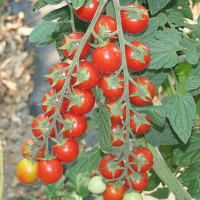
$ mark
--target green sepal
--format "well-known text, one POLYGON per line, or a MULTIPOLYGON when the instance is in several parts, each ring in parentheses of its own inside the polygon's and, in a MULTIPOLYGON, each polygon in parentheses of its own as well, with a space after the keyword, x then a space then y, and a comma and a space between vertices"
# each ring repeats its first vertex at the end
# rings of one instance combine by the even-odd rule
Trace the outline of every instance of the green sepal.
POLYGON ((75 122, 68 119, 68 118, 64 120, 64 119, 61 118, 60 120, 63 125, 63 127, 61 131, 62 132, 67 131, 65 130, 70 130, 68 131, 72 132, 72 126, 73 126, 75 122))
POLYGON ((111 36, 111 32, 112 33, 108 28, 105 23, 103 25, 99 24, 99 32, 98 36, 103 40, 106 41, 104 40, 109 40, 109 38, 117 38, 115 36, 111 36))
POLYGON ((107 90, 108 89, 109 90, 113 88, 124 88, 118 83, 123 81, 123 79, 122 78, 114 77, 116 76, 112 73, 111 72, 110 77, 106 78, 108 77, 104 77, 104 79, 108 84, 107 90))
POLYGON ((115 131, 110 132, 114 135, 114 138, 113 143, 117 140, 119 139, 125 143, 125 138, 124 140, 123 134, 127 132, 123 129, 123 126, 121 130, 120 127, 117 123, 117 130, 115 131))
POLYGON ((65 143, 69 138, 64 139, 63 136, 59 135, 61 136, 59 136, 56 138, 51 138, 52 141, 56 143, 57 144, 52 147, 64 146, 65 143))
POLYGON ((78 71, 77 69, 77 73, 73 73, 73 75, 72 76, 77 78, 77 80, 75 84, 73 85, 76 86, 83 82, 84 81, 88 81, 89 75, 88 69, 84 70, 82 65, 78 71))
POLYGON ((112 112, 111 111, 110 117, 114 116, 115 115, 119 115, 121 119, 123 119, 123 115, 122 115, 121 111, 125 106, 126 104, 125 103, 121 104, 120 105, 118 100, 116 103, 112 105, 108 104, 105 105, 110 108, 112 112))

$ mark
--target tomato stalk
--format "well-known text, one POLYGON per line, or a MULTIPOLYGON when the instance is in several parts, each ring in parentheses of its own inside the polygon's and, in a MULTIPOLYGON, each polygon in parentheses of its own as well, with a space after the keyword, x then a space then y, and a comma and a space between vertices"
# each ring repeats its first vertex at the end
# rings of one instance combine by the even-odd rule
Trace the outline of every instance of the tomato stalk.
POLYGON ((76 30, 74 20, 74 12, 73 7, 70 3, 69 0, 66 0, 68 7, 69 5, 70 10, 71 20, 70 20, 72 28, 72 31, 75 32, 76 32, 76 30))
POLYGON ((4 179, 3 164, 3 149, 1 141, 1 138, 0 141, 0 199, 3 199, 3 193, 4 179))

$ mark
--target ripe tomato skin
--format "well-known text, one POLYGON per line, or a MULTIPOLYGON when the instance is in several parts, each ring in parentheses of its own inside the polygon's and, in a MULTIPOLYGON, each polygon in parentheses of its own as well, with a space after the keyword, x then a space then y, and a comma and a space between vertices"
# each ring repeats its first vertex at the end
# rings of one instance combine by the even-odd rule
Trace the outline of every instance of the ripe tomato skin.
MULTIPOLYGON (((39 123, 35 120, 38 120, 42 122, 44 122, 46 120, 47 116, 46 114, 40 114, 36 117, 35 118, 32 123, 32 131, 35 137, 38 137, 43 134, 42 130, 38 129, 40 128, 37 129, 37 128, 39 125, 39 123)), ((49 140, 50 138, 51 137, 55 137, 55 132, 54 127, 51 131, 50 135, 49 140)), ((52 123, 53 119, 52 119, 48 121, 48 122, 49 127, 52 123)), ((44 137, 40 137, 39 139, 44 140, 44 137)), ((57 123, 57 127, 58 129, 58 125, 57 123)))
MULTIPOLYGON (((139 172, 145 172, 152 168, 153 164, 153 156, 150 150, 144 147, 139 147, 141 148, 134 149, 133 148, 132 153, 136 155, 138 157, 139 157, 143 156, 143 160, 146 160, 144 161, 149 162, 149 164, 143 164, 141 167, 139 172)), ((134 171, 138 172, 138 165, 136 164, 131 164, 131 166, 134 170, 134 171)), ((135 161, 135 159, 130 153, 129 157, 129 161, 130 163, 135 161)))
POLYGON ((114 72, 120 67, 122 59, 121 53, 119 47, 113 43, 110 42, 108 45, 101 47, 95 48, 92 54, 92 60, 97 70, 100 72, 107 74, 114 72))
MULTIPOLYGON (((46 112, 48 108, 48 107, 47 105, 43 105, 41 106, 44 113, 45 112, 47 115, 49 117, 55 113, 57 106, 58 105, 53 105, 53 106, 49 112, 48 110, 47 114, 46 112)), ((63 98, 63 100, 60 110, 60 114, 63 114, 67 109, 67 105, 66 98, 63 98)), ((54 94, 54 90, 50 90, 46 93, 50 96, 53 96, 54 94)), ((42 99, 41 103, 48 101, 47 100, 46 96, 44 95, 42 99)), ((56 102, 58 102, 60 98, 60 96, 57 96, 55 99, 56 102)))
MULTIPOLYGON (((139 129, 136 131, 136 124, 134 120, 132 119, 130 119, 130 125, 131 129, 134 134, 142 134, 148 131, 150 127, 150 125, 146 124, 144 124, 144 123, 140 125, 139 129)), ((151 123, 151 121, 148 117, 147 115, 145 118, 147 122, 151 123)), ((130 115, 130 117, 135 117, 135 112, 134 114, 131 110, 130 115)))
POLYGON ((26 184, 30 184, 36 181, 38 177, 37 169, 38 167, 38 162, 36 162, 32 164, 28 159, 24 158, 17 164, 16 173, 16 174, 18 178, 22 183, 26 184))
MULTIPOLYGON (((105 15, 101 15, 103 16, 100 16, 96 23, 94 27, 94 30, 97 35, 99 35, 100 24, 102 26, 106 26, 107 28, 110 32, 111 33, 115 32, 117 29, 117 23, 115 19, 110 16, 105 15)), ((113 37, 115 38, 109 38, 109 42, 114 42, 117 38, 115 37, 119 36, 117 34, 113 37)), ((92 39, 95 41, 95 38, 93 34, 91 34, 92 39)))
MULTIPOLYGON (((114 136, 113 132, 116 132, 119 125, 121 131, 122 127, 123 129, 123 124, 121 123, 119 124, 112 124, 111 129, 111 138, 112 146, 118 147, 116 146, 122 146, 124 143, 124 141, 123 141, 119 138, 115 141, 114 142, 115 134, 114 136)), ((126 137, 126 133, 124 133, 123 136, 124 140, 125 140, 126 137)))
MULTIPOLYGON (((27 149, 28 151, 28 148, 26 144, 33 145, 34 141, 34 139, 30 139, 26 141, 25 142, 22 146, 21 151, 23 157, 27 157, 27 156, 31 157, 34 155, 31 153, 24 153, 27 149)), ((38 152, 36 156, 36 160, 40 158, 43 158, 45 155, 45 146, 43 146, 40 151, 41 152, 38 152)), ((39 149, 40 146, 36 147, 39 149)))
MULTIPOLYGON (((141 175, 141 179, 140 179, 136 181, 132 179, 134 178, 130 178, 131 186, 132 184, 132 189, 135 190, 141 191, 145 189, 147 187, 149 179, 147 173, 143 172, 139 175, 141 175)), ((125 177, 125 185, 129 190, 130 185, 129 187, 129 183, 127 179, 125 177)), ((131 170, 128 169, 128 176, 131 176, 133 174, 131 170)))
MULTIPOLYGON (((108 89, 108 83, 105 79, 110 77, 110 74, 103 74, 100 79, 99 82, 99 88, 103 90, 103 94, 106 98, 114 100, 114 99, 118 99, 123 95, 124 89, 124 81, 120 81, 119 84, 121 87, 122 88, 114 87, 110 88, 112 89, 108 89)), ((121 72, 118 76, 118 78, 119 78, 123 79, 124 77, 124 76, 121 72)))
MULTIPOLYGON (((127 44, 125 47, 126 55, 126 57, 128 69, 135 71, 140 71, 146 68, 150 62, 150 53, 148 53, 145 55, 144 56, 144 63, 143 63, 138 59, 131 59, 134 54, 134 50, 130 47, 127 44)), ((143 45, 141 42, 137 41, 133 41, 131 42, 130 42, 133 46, 138 47, 142 44, 142 46, 144 51, 149 51, 148 47, 143 43, 143 45)))
MULTIPOLYGON (((76 114, 85 114, 91 111, 94 106, 95 102, 95 98, 92 91, 90 90, 85 90, 78 87, 74 87, 74 89, 77 95, 81 95, 85 96, 81 98, 80 103, 81 101, 81 106, 79 106, 76 104, 71 107, 70 106, 70 111, 71 111, 76 114)), ((67 99, 67 104, 69 105, 71 102, 71 100, 67 99)))
MULTIPOLYGON (((114 175, 111 169, 103 169, 109 167, 110 165, 110 164, 106 159, 106 158, 111 161, 113 161, 115 157, 114 155, 109 154, 105 156, 101 161, 99 167, 100 172, 104 178, 105 177, 107 179, 114 179, 119 178, 122 174, 124 170, 125 169, 115 169, 114 175)), ((122 161, 117 165, 123 168, 124 166, 124 162, 122 161)))
MULTIPOLYGON (((57 91, 55 92, 59 92, 62 88, 65 82, 65 79, 63 78, 64 79, 59 79, 56 85, 52 87, 57 91)), ((66 68, 70 65, 67 63, 58 63, 53 66, 58 70, 60 70, 64 68, 66 68)), ((68 74, 68 70, 64 71, 61 73, 63 77, 68 77, 67 76, 68 74)), ((52 78, 48 78, 48 81, 50 85, 51 87, 54 83, 52 78)), ((48 75, 52 74, 54 71, 53 67, 51 67, 51 69, 49 71, 48 75)), ((71 79, 70 82, 71 86, 73 83, 73 79, 71 79)))
POLYGON ((78 9, 76 10, 75 8, 74 11, 78 18, 84 21, 87 21, 88 22, 92 20, 94 16, 99 5, 99 2, 95 0, 92 0, 92 1, 89 6, 86 4, 78 9))
MULTIPOLYGON (((117 114, 113 115, 111 118, 111 122, 114 124, 118 124, 122 122, 122 120, 125 120, 126 116, 126 107, 124 107, 121 111, 123 118, 119 118, 121 117, 117 114)), ((105 103, 105 105, 111 115, 112 111, 113 110, 109 107, 108 106, 108 105, 112 105, 116 104, 117 100, 107 100, 105 103)), ((123 100, 122 105, 124 102, 123 100)))
MULTIPOLYGON (((79 88, 88 90, 94 88, 98 83, 100 78, 100 74, 96 69, 92 62, 88 61, 81 61, 79 64, 79 68, 84 70, 84 71, 88 72, 88 80, 84 81, 77 85, 78 88, 79 86, 79 88)), ((77 73, 77 68, 75 68, 73 72, 73 74, 77 73)), ((73 77, 74 82, 76 82, 77 81, 77 77, 73 77)))
POLYGON ((45 183, 50 184, 57 182, 61 177, 63 173, 63 168, 61 162, 57 159, 53 159, 51 160, 41 160, 38 165, 38 175, 41 180, 45 183))
POLYGON ((119 187, 118 191, 117 189, 114 185, 110 185, 108 182, 107 187, 107 188, 102 194, 102 195, 104 199, 105 200, 122 200, 123 196, 123 195, 126 191, 126 189, 125 185, 124 185, 120 187, 119 187))
MULTIPOLYGON (((70 111, 68 112, 67 112, 61 117, 65 120, 68 119, 73 122, 75 123, 72 126, 72 132, 71 132, 68 130, 63 131, 64 134, 69 138, 77 138, 82 136, 85 132, 87 128, 87 121, 84 115, 79 115, 74 113, 70 111)), ((63 128, 63 124, 61 122, 60 125, 61 123, 61 128, 63 128)))
MULTIPOLYGON (((130 101, 134 104, 140 106, 146 105, 150 103, 154 97, 155 95, 155 89, 153 84, 150 80, 145 77, 137 77, 133 79, 138 85, 139 80, 142 85, 145 85, 149 83, 149 85, 147 89, 150 94, 151 98, 147 97, 147 96, 145 97, 146 101, 142 100, 140 96, 136 96, 130 97, 130 101)), ((138 90, 131 82, 129 85, 129 91, 130 95, 134 93, 138 90)))
MULTIPOLYGON (((79 60, 81 60, 87 57, 90 52, 91 48, 89 39, 88 39, 80 55, 79 60)), ((66 36, 70 39, 82 39, 84 36, 84 34, 79 32, 76 32, 72 33, 66 36)), ((63 49, 63 53, 68 59, 72 60, 74 57, 78 49, 78 47, 74 49, 71 55, 69 55, 69 51, 67 49, 63 49)), ((63 47, 66 43, 66 38, 65 38, 62 43, 62 45, 63 47)), ((75 44, 80 45, 80 42, 78 42, 75 44)))
MULTIPOLYGON (((125 32, 134 34, 139 33, 146 29, 146 28, 148 25, 149 21, 149 17, 148 12, 143 13, 142 16, 143 20, 135 19, 129 19, 130 15, 125 13, 127 13, 127 11, 125 10, 121 10, 121 17, 122 23, 122 27, 125 32)), ((124 7, 130 8, 134 8, 135 6, 135 4, 129 4, 124 7)), ((145 8, 143 6, 139 5, 138 6, 139 10, 145 10, 145 8)))
POLYGON ((55 156, 57 155, 57 159, 62 162, 70 162, 74 161, 77 157, 79 153, 79 146, 77 141, 73 139, 69 138, 64 144, 63 146, 56 146, 55 147, 56 143, 54 143, 53 150, 53 152, 55 156))

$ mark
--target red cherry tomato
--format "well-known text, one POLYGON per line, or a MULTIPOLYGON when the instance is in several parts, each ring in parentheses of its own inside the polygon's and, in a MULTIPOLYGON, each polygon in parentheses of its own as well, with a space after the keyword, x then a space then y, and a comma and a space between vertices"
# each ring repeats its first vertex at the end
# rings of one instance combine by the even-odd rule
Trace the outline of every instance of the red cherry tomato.
POLYGON ((133 79, 136 82, 137 86, 137 87, 131 83, 129 85, 129 90, 130 96, 135 93, 138 92, 139 92, 144 96, 145 94, 145 100, 142 99, 139 95, 130 97, 130 101, 136 105, 141 106, 149 104, 151 102, 155 95, 155 89, 153 84, 148 78, 142 77, 137 77, 133 79))
POLYGON ((126 191, 126 189, 125 185, 122 186, 117 189, 114 185, 110 185, 108 182, 107 187, 107 189, 102 193, 102 197, 103 195, 104 200, 122 200, 123 196, 123 195, 126 191))
POLYGON ((62 162, 70 162, 74 161, 77 157, 79 153, 79 146, 77 141, 73 139, 69 138, 64 144, 63 146, 56 146, 56 143, 54 143, 53 152, 56 157, 57 154, 57 159, 61 161, 62 162))
MULTIPOLYGON (((83 81, 76 86, 82 89, 86 89, 88 90, 94 88, 98 83, 100 78, 100 74, 99 73, 96 69, 92 62, 88 61, 81 61, 79 64, 79 69, 80 67, 78 74, 77 72, 77 68, 74 69, 73 74, 73 75, 77 75, 80 79, 81 78, 85 77, 86 80, 83 81)), ((76 83, 77 81, 77 77, 73 77, 74 82, 76 83)))
MULTIPOLYGON (((139 125, 136 124, 136 120, 130 119, 130 125, 131 129, 134 134, 142 134, 148 131, 150 127, 150 125, 146 123, 150 123, 151 125, 151 121, 148 117, 147 115, 145 118, 146 122, 142 123, 136 131, 136 127, 139 125)), ((136 116, 131 110, 130 115, 130 117, 136 117, 136 116)))
MULTIPOLYGON (((23 157, 28 157, 26 156, 31 157, 34 155, 31 153, 26 153, 24 152, 28 150, 28 146, 26 144, 30 145, 32 146, 34 142, 34 139, 30 139, 26 141, 25 142, 22 146, 21 151, 23 157)), ((37 153, 36 158, 36 159, 43 158, 45 155, 45 146, 43 146, 40 151, 40 152, 37 153)), ((38 149, 41 147, 39 146, 35 147, 38 149)))
POLYGON ((108 74, 114 72, 120 67, 122 59, 121 53, 119 47, 113 43, 109 43, 108 45, 101 47, 95 48, 92 55, 92 60, 94 64, 98 71, 103 73, 108 74))
MULTIPOLYGON (((116 104, 117 100, 107 100, 105 103, 105 105, 111 115, 111 122, 114 124, 118 124, 122 122, 122 120, 125 120, 126 116, 126 107, 122 108, 121 111, 122 117, 118 114, 113 114, 114 112, 119 111, 120 108, 119 107, 118 108, 116 104)), ((122 105, 126 102, 123 101, 121 105, 122 105)))
POLYGON ((118 76, 118 79, 113 79, 114 75, 108 74, 106 74, 102 75, 99 81, 99 88, 103 90, 103 94, 106 98, 111 99, 118 99, 123 95, 124 89, 124 82, 123 80, 124 76, 121 72, 118 76))
MULTIPOLYGON (((109 42, 114 42, 117 38, 118 35, 117 34, 113 37, 110 38, 109 37, 110 33, 112 33, 116 31, 117 29, 117 23, 115 19, 110 16, 105 15, 101 15, 103 16, 100 16, 95 25, 94 28, 95 33, 100 36, 103 40, 109 39, 109 42)), ((94 41, 95 41, 95 38, 93 34, 91 36, 94 41)))
MULTIPOLYGON (((48 108, 48 105, 43 105, 41 106, 43 111, 47 114, 48 118, 49 117, 55 113, 57 106, 57 104, 60 98, 60 96, 57 96, 54 100, 54 104, 50 110, 48 111, 47 112, 48 108)), ((67 109, 67 103, 65 98, 64 97, 60 110, 60 114, 63 114, 67 109)), ((55 92, 54 90, 49 90, 47 93, 47 95, 51 97, 52 96, 56 93, 55 92)), ((46 102, 47 104, 46 100, 47 102, 47 97, 44 95, 41 102, 42 103, 46 102)))
MULTIPOLYGON (((82 106, 79 106, 76 104, 71 107, 70 107, 70 111, 71 111, 76 114, 85 114, 91 111, 94 106, 95 102, 95 98, 91 90, 85 90, 78 87, 74 87, 75 92, 76 94, 74 95, 82 96, 79 101, 80 101, 81 105, 82 106)), ((69 104, 70 106, 71 101, 72 100, 67 99, 68 106, 69 104)))
MULTIPOLYGON (((148 65, 150 61, 150 53, 146 53, 143 57, 144 62, 142 62, 138 59, 132 59, 132 57, 133 57, 135 53, 133 49, 130 46, 126 45, 125 48, 126 53, 126 57, 128 69, 135 71, 140 71, 146 68, 148 65)), ((142 49, 145 51, 149 51, 148 47, 145 44, 138 41, 134 41, 130 42, 130 43, 137 48, 141 45, 142 45, 142 49)))
MULTIPOLYGON (((139 147, 141 148, 134 149, 133 148, 132 153, 136 155, 139 158, 137 159, 141 159, 147 164, 142 164, 139 168, 140 169, 139 172, 145 172, 152 168, 153 164, 153 156, 150 150, 144 147, 139 147)), ((131 167, 137 172, 138 172, 138 165, 137 163, 135 164, 131 164, 131 167)), ((129 162, 132 163, 130 162, 135 162, 135 159, 130 153, 129 158, 129 162)))
MULTIPOLYGON (((47 119, 47 115, 45 114, 41 114, 39 115, 33 120, 32 125, 32 131, 35 137, 38 137, 42 135, 43 134, 43 130, 40 129, 42 128, 38 127, 39 125, 38 121, 41 121, 41 123, 45 121, 47 119)), ((48 130, 50 127, 52 123, 53 119, 52 119, 48 121, 45 128, 44 125, 42 125, 45 131, 49 131, 48 130)), ((53 137, 55 137, 55 132, 54 128, 52 128, 49 139, 53 137)), ((39 138, 39 139, 43 140, 44 138, 43 136, 39 138)), ((57 130, 58 128, 58 123, 57 125, 57 130)))
MULTIPOLYGON (((87 121, 84 115, 79 115, 69 111, 70 112, 67 112, 61 117, 65 120, 67 120, 67 123, 73 124, 72 127, 72 131, 71 131, 68 129, 62 132, 69 138, 77 138, 82 136, 85 132, 87 128, 87 121)), ((61 123, 61 128, 65 127, 64 126, 61 122, 60 125, 61 123)), ((71 127, 71 125, 68 126, 71 127)))
POLYGON ((61 177, 63 173, 63 168, 61 162, 57 159, 53 159, 51 160, 41 160, 38 165, 38 175, 41 180, 45 183, 50 184, 57 182, 61 177))
POLYGON ((111 138, 112 146, 118 147, 116 146, 122 146, 124 143, 126 137, 126 133, 123 133, 124 131, 122 133, 121 129, 123 128, 123 124, 119 123, 121 124, 112 124, 111 129, 111 138))
MULTIPOLYGON (((54 81, 53 78, 48 78, 48 83, 49 81, 50 86, 56 90, 56 92, 59 92, 62 88, 65 82, 65 76, 66 78, 68 74, 68 70, 64 71, 61 73, 56 74, 57 78, 59 77, 59 79, 56 85, 54 85, 54 81)), ((54 65, 49 71, 48 75, 49 75, 55 72, 55 71, 63 69, 68 67, 70 65, 67 63, 58 63, 54 65), (56 70, 53 69, 55 68, 56 70)), ((73 83, 73 79, 71 79, 70 82, 71 86, 73 83)))
POLYGON ((76 10, 74 8, 74 11, 78 18, 84 21, 87 21, 88 22, 92 20, 100 3, 98 1, 94 0, 92 0, 90 4, 89 5, 89 6, 86 4, 83 6, 76 10))
MULTIPOLYGON (((143 19, 144 20, 135 19, 131 19, 131 15, 127 13, 129 11, 125 10, 121 10, 121 13, 122 27, 125 32, 134 34, 142 32, 148 25, 149 21, 149 17, 148 12, 143 13, 141 16, 143 19)), ((125 7, 133 9, 135 6, 135 4, 129 4, 125 6, 125 7)), ((138 9, 141 10, 145 10, 144 6, 138 5, 138 9)))
MULTIPOLYGON (((89 39, 88 39, 80 55, 79 59, 81 60, 87 57, 90 52, 91 48, 89 39)), ((80 44, 80 42, 76 42, 77 47, 73 49, 72 53, 70 54, 68 50, 67 49, 63 49, 63 53, 67 58, 72 60, 74 57, 78 49, 78 47, 80 44)), ((72 33, 68 35, 67 34, 68 39, 72 39, 70 40, 77 39, 81 39, 85 36, 84 35, 83 33, 75 32, 76 33, 72 33)), ((62 46, 65 46, 67 42, 65 37, 62 43, 62 46)), ((68 44, 67 44, 68 48, 72 45, 68 44)))
POLYGON ((118 159, 115 159, 117 158, 113 155, 109 154, 105 156, 101 161, 99 167, 100 172, 104 178, 105 177, 107 179, 114 179, 119 178, 122 174, 124 170, 123 167, 124 169, 124 162, 122 161, 116 166, 118 167, 116 168, 120 167, 120 169, 115 169, 116 167, 113 165, 116 165, 117 162, 118 164, 118 159), (107 161, 108 159, 109 161, 109 162, 107 161))
MULTIPOLYGON (((148 179, 148 175, 144 172, 139 175, 140 176, 136 178, 136 176, 134 176, 132 171, 128 169, 128 175, 130 179, 130 182, 132 186, 132 189, 135 190, 141 191, 145 189, 147 187, 149 178, 148 179)), ((125 177, 125 184, 128 189, 130 188, 128 180, 125 177)))

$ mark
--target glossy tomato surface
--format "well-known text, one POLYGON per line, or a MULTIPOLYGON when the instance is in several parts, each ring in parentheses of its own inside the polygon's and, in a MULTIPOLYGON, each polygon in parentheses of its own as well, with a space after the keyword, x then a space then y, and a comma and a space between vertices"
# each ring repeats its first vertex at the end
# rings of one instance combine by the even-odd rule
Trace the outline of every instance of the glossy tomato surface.
MULTIPOLYGON (((129 11, 125 10, 121 10, 121 15, 122 27, 125 32, 134 34, 139 33, 146 29, 147 25, 148 27, 149 20, 149 16, 147 11, 140 16, 144 19, 142 20, 133 18, 133 17, 131 18, 130 14, 126 13, 129 11)), ((135 4, 129 4, 124 7, 130 8, 132 8, 131 9, 135 7, 135 4)), ((145 10, 144 6, 138 5, 138 9, 141 10, 145 10)))
MULTIPOLYGON (((107 15, 103 15, 101 16, 100 16, 95 25, 94 30, 96 34, 100 36, 103 40, 109 39, 109 42, 114 42, 117 38, 118 35, 117 34, 113 37, 109 37, 111 33, 115 32, 116 30, 117 32, 117 24, 116 20, 112 17, 107 15)), ((95 41, 95 38, 93 34, 91 36, 94 41, 95 41)))
POLYGON ((32 164, 28 159, 24 158, 17 164, 16 173, 16 174, 18 178, 21 182, 26 184, 30 184, 36 181, 38 177, 37 168, 38 168, 38 164, 39 163, 35 162, 32 164))
MULTIPOLYGON (((66 119, 66 123, 70 123, 69 127, 73 128, 72 129, 72 131, 71 131, 68 129, 62 132, 69 138, 77 138, 82 136, 85 132, 87 128, 87 121, 84 115, 79 115, 74 113, 70 111, 68 112, 66 112, 62 117, 65 121, 66 119)), ((61 128, 65 127, 64 126, 61 122, 61 128)))
POLYGON ((116 146, 122 146, 124 144, 126 136, 126 132, 125 134, 124 131, 120 130, 123 128, 123 124, 122 123, 118 124, 112 124, 111 129, 111 138, 112 146, 118 147, 116 146))
POLYGON ((133 49, 130 46, 126 45, 125 47, 126 57, 128 69, 135 71, 140 71, 146 68, 150 62, 150 53, 148 53, 149 49, 148 48, 145 44, 138 41, 133 41, 129 43, 131 44, 137 48, 141 46, 144 51, 144 52, 141 53, 145 54, 141 59, 143 60, 142 62, 138 59, 134 58, 133 60, 132 57, 133 57, 135 53, 133 49), (146 54, 145 53, 146 50, 146 54))
POLYGON ((140 106, 146 105, 150 103, 153 99, 155 95, 155 89, 153 84, 148 78, 144 77, 137 77, 133 79, 137 85, 137 87, 131 83, 129 85, 129 91, 131 98, 130 96, 130 101, 134 104, 140 106), (139 95, 139 94, 135 96, 131 96, 131 95, 136 93, 136 92, 138 93, 139 91, 140 95, 139 95), (140 94, 141 95, 144 96, 144 99, 141 98, 140 94))
POLYGON ((63 173, 63 168, 61 162, 57 159, 54 159, 50 160, 41 160, 38 165, 38 176, 44 183, 51 184, 57 182, 61 177, 63 173))
POLYGON ((124 163, 123 161, 119 162, 120 163, 116 166, 118 167, 114 167, 119 160, 117 159, 116 158, 114 155, 109 154, 105 156, 101 161, 99 167, 100 172, 104 178, 108 179, 112 179, 119 178, 122 174, 124 170, 124 163), (108 161, 109 159, 109 163, 108 161), (118 168, 120 169, 117 169, 118 168))
POLYGON ((123 95, 124 89, 124 79, 123 81, 124 76, 121 72, 116 79, 113 79, 114 75, 115 74, 103 74, 100 79, 99 82, 99 88, 103 90, 103 94, 106 98, 114 100, 114 99, 118 99, 123 95))
MULTIPOLYGON (((91 48, 89 39, 88 39, 80 55, 79 60, 81 60, 87 57, 90 52, 91 48)), ((80 42, 76 42, 77 47, 73 49, 72 53, 70 53, 67 49, 63 49, 63 53, 67 58, 72 60, 74 57, 78 49, 78 47, 80 44, 80 42)), ((73 33, 72 33, 68 35, 67 36, 68 40, 71 39, 71 40, 76 39, 81 39, 85 36, 84 35, 83 33, 75 32, 73 33)), ((62 43, 62 47, 66 45, 67 42, 67 48, 72 48, 70 44, 68 44, 66 38, 65 38, 62 43)))
MULTIPOLYGON (((140 147, 137 148, 132 150, 132 153, 136 155, 137 157, 139 157, 137 158, 142 160, 140 165, 136 164, 131 164, 131 166, 137 173, 139 169, 139 172, 145 172, 151 169, 153 165, 153 156, 150 150, 144 147, 142 147, 138 148, 140 147), (144 162, 144 164, 141 163, 144 162)), ((129 158, 129 163, 134 162, 135 162, 135 159, 130 153, 129 158)))
POLYGON ((114 72, 120 67, 122 59, 121 53, 119 47, 113 43, 110 42, 108 45, 101 47, 99 47, 95 48, 92 54, 92 60, 94 64, 98 71, 103 73, 108 74, 114 72))

